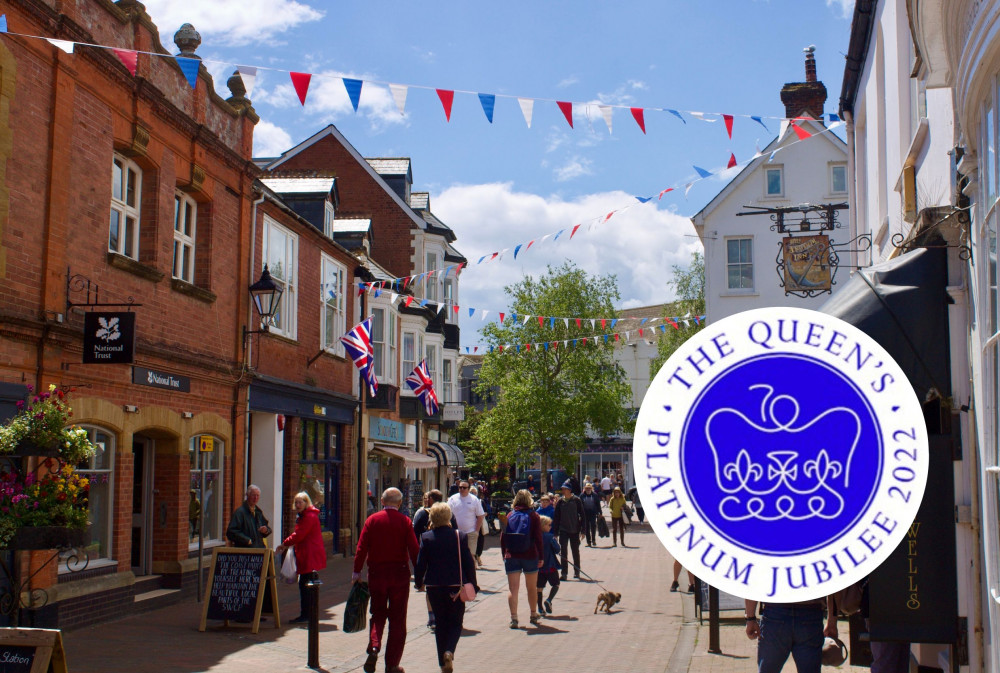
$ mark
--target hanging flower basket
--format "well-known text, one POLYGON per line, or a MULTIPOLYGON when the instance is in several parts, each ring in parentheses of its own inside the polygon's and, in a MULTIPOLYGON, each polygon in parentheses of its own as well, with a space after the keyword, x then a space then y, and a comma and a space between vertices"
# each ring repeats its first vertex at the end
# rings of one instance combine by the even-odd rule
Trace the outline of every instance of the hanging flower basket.
POLYGON ((75 465, 92 456, 95 450, 85 429, 70 425, 72 414, 68 401, 68 393, 51 384, 47 392, 36 393, 29 387, 33 395, 27 403, 17 402, 18 413, 5 424, 0 425, 0 455, 56 457, 68 464, 75 465))
POLYGON ((17 550, 59 549, 72 548, 85 546, 89 541, 89 527, 79 528, 73 528, 61 526, 40 526, 30 527, 26 526, 17 529, 8 547, 17 550))

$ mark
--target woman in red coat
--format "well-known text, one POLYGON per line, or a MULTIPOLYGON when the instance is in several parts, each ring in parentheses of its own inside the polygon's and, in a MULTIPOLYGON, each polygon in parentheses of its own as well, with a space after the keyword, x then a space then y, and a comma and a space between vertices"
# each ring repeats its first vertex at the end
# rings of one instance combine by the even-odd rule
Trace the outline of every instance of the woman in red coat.
POLYGON ((303 623, 308 621, 311 607, 310 602, 312 592, 307 591, 306 585, 310 580, 318 577, 318 571, 326 568, 326 551, 324 546, 319 518, 319 510, 313 506, 310 496, 304 492, 299 492, 294 499, 294 507, 297 513, 296 523, 293 533, 286 538, 278 549, 278 553, 284 552, 289 546, 294 548, 296 567, 299 578, 300 600, 300 615, 290 621, 294 623, 303 623))

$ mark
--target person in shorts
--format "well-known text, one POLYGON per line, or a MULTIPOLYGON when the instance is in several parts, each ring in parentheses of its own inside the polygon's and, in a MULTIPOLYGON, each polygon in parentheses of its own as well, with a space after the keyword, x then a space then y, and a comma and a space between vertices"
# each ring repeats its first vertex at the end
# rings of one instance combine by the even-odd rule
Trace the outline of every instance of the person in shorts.
POLYGON ((537 586, 538 591, 537 596, 539 614, 552 614, 552 602, 558 591, 560 584, 559 571, 561 567, 558 558, 560 551, 560 545, 551 531, 552 525, 552 519, 544 515, 540 516, 543 538, 543 564, 538 573, 537 586), (550 588, 549 595, 543 602, 542 597, 544 588, 547 584, 550 588))
POLYGON ((530 622, 538 626, 541 616, 537 610, 537 587, 538 571, 544 561, 541 519, 533 508, 533 498, 528 490, 522 489, 514 496, 512 513, 507 518, 507 523, 502 530, 500 538, 501 551, 508 581, 508 602, 511 616, 510 629, 518 629, 518 596, 521 576, 523 572, 530 611, 530 622), (529 531, 528 535, 530 543, 526 551, 513 551, 509 549, 511 520, 514 512, 520 512, 529 516, 529 531))

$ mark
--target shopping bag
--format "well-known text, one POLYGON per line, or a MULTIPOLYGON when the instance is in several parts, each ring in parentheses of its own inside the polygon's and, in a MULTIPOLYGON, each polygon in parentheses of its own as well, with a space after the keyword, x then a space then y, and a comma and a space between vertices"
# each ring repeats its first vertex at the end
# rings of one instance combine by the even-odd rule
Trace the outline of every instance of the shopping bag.
POLYGON ((603 516, 598 516, 597 521, 598 535, 605 538, 610 536, 609 528, 605 519, 603 516))
POLYGON ((633 510, 628 504, 624 504, 622 508, 623 514, 627 520, 630 525, 633 515, 633 510))
POLYGON ((344 611, 343 632, 350 633, 364 631, 367 626, 367 614, 370 594, 368 582, 360 581, 353 584, 348 597, 344 611))
POLYGON ((294 550, 293 548, 289 548, 285 553, 280 572, 280 577, 285 583, 292 584, 298 581, 297 567, 294 550))

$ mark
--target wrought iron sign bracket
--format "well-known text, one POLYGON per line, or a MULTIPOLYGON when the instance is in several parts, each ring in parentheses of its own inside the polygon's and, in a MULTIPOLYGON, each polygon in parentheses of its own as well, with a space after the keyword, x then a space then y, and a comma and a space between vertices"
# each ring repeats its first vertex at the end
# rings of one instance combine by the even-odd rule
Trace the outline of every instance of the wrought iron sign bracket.
POLYGON ((129 312, 134 307, 142 306, 142 303, 136 303, 133 297, 129 296, 126 302, 116 303, 100 302, 100 289, 98 285, 82 274, 72 274, 71 269, 67 266, 66 299, 66 314, 73 307, 95 308, 102 307, 125 307, 129 312), (86 293, 86 302, 73 302, 70 296, 74 293, 86 293))
POLYGON ((959 259, 963 261, 968 261, 972 259, 973 253, 970 246, 962 244, 955 245, 943 244, 924 244, 920 243, 915 240, 906 241, 904 235, 900 232, 898 232, 891 237, 890 241, 893 246, 902 253, 908 252, 918 248, 933 249, 957 249, 959 259))
POLYGON ((872 248, 872 239, 870 234, 863 234, 843 243, 835 243, 831 241, 827 244, 826 254, 831 273, 830 282, 830 288, 818 289, 802 288, 791 290, 787 288, 785 282, 786 268, 784 254, 784 241, 778 241, 778 252, 776 256, 776 272, 779 278, 779 286, 785 289, 785 294, 808 298, 814 297, 824 294, 832 294, 833 287, 836 283, 836 276, 840 266, 838 254, 866 252, 872 248))
POLYGON ((782 234, 830 231, 841 228, 841 224, 838 220, 838 211, 849 208, 848 203, 828 204, 820 204, 816 205, 807 203, 796 206, 782 207, 772 207, 749 205, 744 205, 745 211, 736 213, 737 216, 768 215, 773 223, 769 230, 782 234))

